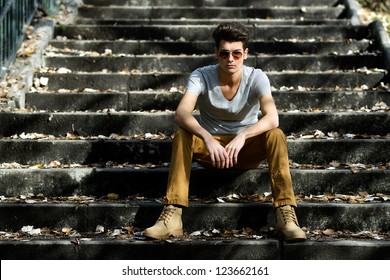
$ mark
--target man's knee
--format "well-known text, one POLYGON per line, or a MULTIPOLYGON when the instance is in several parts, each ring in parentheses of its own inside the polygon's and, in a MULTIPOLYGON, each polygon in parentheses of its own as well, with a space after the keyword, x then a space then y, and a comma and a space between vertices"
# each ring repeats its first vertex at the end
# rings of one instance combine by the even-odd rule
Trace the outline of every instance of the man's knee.
POLYGON ((279 128, 274 128, 266 132, 267 136, 267 139, 271 140, 284 139, 282 140, 286 139, 286 137, 283 131, 279 128))

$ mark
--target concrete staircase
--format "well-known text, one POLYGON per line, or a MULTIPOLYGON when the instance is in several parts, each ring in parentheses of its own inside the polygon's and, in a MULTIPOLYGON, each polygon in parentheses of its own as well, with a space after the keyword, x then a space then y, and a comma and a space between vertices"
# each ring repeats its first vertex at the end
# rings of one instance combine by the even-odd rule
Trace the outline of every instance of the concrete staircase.
POLYGON ((390 95, 387 86, 386 58, 381 51, 378 23, 367 26, 356 23, 357 16, 352 1, 324 0, 297 0, 287 6, 285 0, 259 1, 215 0, 83 0, 75 24, 55 26, 54 36, 45 52, 43 64, 36 72, 33 86, 25 98, 27 110, 0 113, 0 186, 2 198, 0 205, 0 259, 390 259, 390 170, 390 120, 389 113, 390 95), (309 241, 292 245, 278 240, 273 229, 274 215, 268 195, 270 190, 266 165, 261 168, 244 172, 232 171, 209 171, 194 164, 190 188, 191 206, 184 213, 186 236, 182 239, 165 242, 144 241, 140 233, 144 228, 153 224, 161 211, 169 164, 171 136, 174 132, 173 113, 184 89, 189 73, 199 66, 215 63, 211 33, 217 24, 226 20, 237 20, 247 25, 252 35, 247 64, 263 69, 269 76, 280 115, 280 124, 287 136, 295 191, 299 198, 297 213, 300 223, 308 231, 309 241))

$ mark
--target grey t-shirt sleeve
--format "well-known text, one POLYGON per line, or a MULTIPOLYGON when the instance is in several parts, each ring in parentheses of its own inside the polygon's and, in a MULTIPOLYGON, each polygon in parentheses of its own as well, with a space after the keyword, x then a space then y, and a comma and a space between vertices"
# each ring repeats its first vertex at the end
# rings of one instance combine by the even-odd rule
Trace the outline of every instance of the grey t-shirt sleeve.
POLYGON ((198 96, 204 91, 205 87, 205 82, 202 73, 198 70, 196 70, 192 72, 188 80, 186 91, 186 92, 196 95, 194 96, 198 96))
POLYGON ((251 90, 255 92, 258 98, 259 97, 263 95, 271 94, 271 87, 269 79, 265 73, 259 69, 255 69, 254 71, 255 71, 254 75, 250 76, 252 81, 248 81, 252 88, 251 90))

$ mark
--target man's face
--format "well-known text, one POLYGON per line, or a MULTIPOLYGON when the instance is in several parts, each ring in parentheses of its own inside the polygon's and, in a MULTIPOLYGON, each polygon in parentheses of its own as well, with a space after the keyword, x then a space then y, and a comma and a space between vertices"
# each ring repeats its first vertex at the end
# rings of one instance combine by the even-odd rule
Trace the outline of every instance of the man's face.
POLYGON ((215 50, 216 54, 221 70, 225 71, 229 73, 233 74, 240 70, 241 70, 244 61, 247 57, 248 49, 243 49, 243 42, 230 42, 221 40, 219 47, 220 48, 215 50))

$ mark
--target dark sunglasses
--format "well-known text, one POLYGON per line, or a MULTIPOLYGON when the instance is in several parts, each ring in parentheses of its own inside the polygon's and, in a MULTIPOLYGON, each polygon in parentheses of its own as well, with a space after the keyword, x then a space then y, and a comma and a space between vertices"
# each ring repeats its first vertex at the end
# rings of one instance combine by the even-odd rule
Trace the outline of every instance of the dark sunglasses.
POLYGON ((225 59, 229 57, 231 52, 234 59, 236 60, 241 59, 243 55, 242 51, 238 50, 230 51, 226 50, 222 50, 220 51, 219 52, 219 57, 223 59, 225 59))

